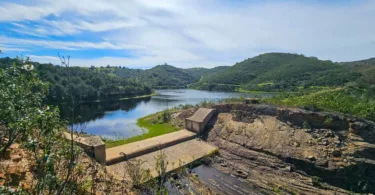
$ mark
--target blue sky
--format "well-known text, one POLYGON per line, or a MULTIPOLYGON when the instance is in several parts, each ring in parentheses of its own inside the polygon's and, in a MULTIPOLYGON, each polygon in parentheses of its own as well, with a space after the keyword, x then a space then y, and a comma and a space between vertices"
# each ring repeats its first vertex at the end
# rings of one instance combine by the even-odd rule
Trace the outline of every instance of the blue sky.
POLYGON ((119 65, 134 68, 143 68, 165 63, 184 68, 191 67, 212 67, 222 65, 231 65, 244 59, 266 52, 283 52, 300 53, 310 56, 337 61, 349 61, 375 57, 375 1, 349 0, 306 0, 296 1, 292 0, 282 1, 240 0, 236 1, 222 0, 110 0, 67 0, 63 1, 45 0, 0 0, 0 48, 3 52, 0 57, 8 56, 13 57, 19 55, 28 56, 35 61, 59 64, 57 53, 72 56, 72 65, 83 66, 119 65))

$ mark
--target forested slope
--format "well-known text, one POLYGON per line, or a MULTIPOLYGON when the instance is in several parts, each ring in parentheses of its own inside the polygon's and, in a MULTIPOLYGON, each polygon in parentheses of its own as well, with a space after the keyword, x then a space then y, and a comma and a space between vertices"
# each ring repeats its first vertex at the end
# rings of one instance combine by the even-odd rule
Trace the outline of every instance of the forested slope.
POLYGON ((246 90, 282 91, 287 91, 294 90, 300 87, 320 86, 325 87, 332 87, 343 86, 345 83, 356 80, 362 76, 362 73, 355 71, 349 66, 344 65, 340 63, 334 63, 330 61, 324 61, 314 57, 307 57, 303 55, 284 53, 267 53, 251 58, 247 59, 232 66, 224 71, 219 72, 208 76, 201 79, 199 83, 192 86, 195 88, 213 90, 235 90, 240 88, 246 90))
MULTIPOLYGON (((77 67, 71 67, 67 68, 50 64, 43 64, 36 62, 30 62, 27 64, 32 64, 37 71, 40 78, 45 82, 50 82, 50 92, 47 99, 52 100, 63 101, 68 98, 68 94, 72 94, 77 99, 84 101, 91 101, 115 99, 151 94, 152 90, 150 87, 130 79, 111 76, 106 73, 98 72, 92 69, 77 67)), ((0 68, 3 69, 9 67, 13 64, 21 64, 20 60, 8 58, 0 58, 0 68)))
POLYGON ((115 68, 115 71, 112 71, 110 66, 110 69, 106 68, 102 71, 109 73, 115 73, 118 77, 125 78, 130 78, 133 80, 141 82, 154 88, 186 88, 190 84, 198 82, 201 78, 229 68, 225 66, 221 66, 210 69, 206 68, 194 68, 184 69, 175 67, 170 65, 165 64, 163 65, 158 65, 152 68, 144 70, 140 69, 132 69, 124 67, 120 68, 115 68))

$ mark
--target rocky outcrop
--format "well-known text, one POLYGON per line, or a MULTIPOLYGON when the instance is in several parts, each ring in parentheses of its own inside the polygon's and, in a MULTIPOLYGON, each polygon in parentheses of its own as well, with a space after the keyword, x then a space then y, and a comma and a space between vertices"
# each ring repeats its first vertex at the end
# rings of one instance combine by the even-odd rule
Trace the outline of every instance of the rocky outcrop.
POLYGON ((275 188, 291 193, 295 192, 303 194, 332 194, 339 193, 346 194, 348 190, 356 192, 375 192, 375 134, 375 124, 371 121, 330 113, 313 112, 300 109, 277 107, 265 105, 231 104, 221 104, 213 106, 219 113, 214 126, 208 133, 207 140, 220 147, 221 162, 217 166, 236 175, 240 172, 257 185, 271 190, 275 188))

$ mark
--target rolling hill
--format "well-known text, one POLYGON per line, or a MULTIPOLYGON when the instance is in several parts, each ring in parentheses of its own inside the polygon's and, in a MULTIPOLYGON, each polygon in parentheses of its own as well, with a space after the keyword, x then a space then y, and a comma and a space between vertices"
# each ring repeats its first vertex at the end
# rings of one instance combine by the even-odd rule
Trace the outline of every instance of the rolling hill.
POLYGON ((224 70, 229 67, 221 66, 210 69, 206 68, 194 68, 184 69, 175 67, 170 65, 165 64, 163 65, 158 65, 150 69, 143 70, 139 69, 130 69, 125 67, 121 68, 117 68, 114 72, 118 77, 132 79, 141 82, 154 88, 159 88, 157 89, 166 88, 186 88, 190 84, 197 82, 204 76, 210 75, 220 71, 224 70))
POLYGON ((251 58, 247 59, 232 66, 223 71, 220 71, 214 74, 203 77, 199 82, 192 85, 192 87, 197 89, 230 91, 239 90, 251 90, 278 91, 293 90, 301 87, 305 88, 314 86, 327 87, 333 87, 342 86, 346 83, 357 80, 365 75, 363 72, 356 71, 350 66, 346 64, 329 61, 320 60, 315 57, 307 57, 303 55, 284 53, 267 53, 251 58))

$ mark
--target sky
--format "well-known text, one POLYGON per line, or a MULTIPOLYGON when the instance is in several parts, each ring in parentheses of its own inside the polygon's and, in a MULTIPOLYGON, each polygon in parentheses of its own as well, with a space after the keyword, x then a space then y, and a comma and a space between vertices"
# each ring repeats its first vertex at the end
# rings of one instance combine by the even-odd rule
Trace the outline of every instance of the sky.
POLYGON ((302 54, 332 61, 352 61, 375 57, 375 1, 371 0, 274 0, 270 1, 254 0, 68 0, 61 1, 48 0, 0 0, 0 57, 28 56, 34 61, 59 64, 58 54, 71 56, 71 66, 104 66, 108 65, 135 68, 147 68, 166 63, 182 68, 195 67, 212 67, 224 65, 232 65, 245 59, 267 52, 285 52, 302 54))

